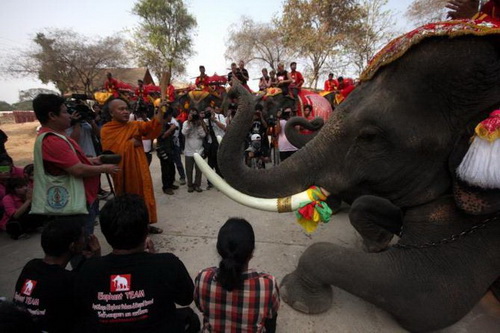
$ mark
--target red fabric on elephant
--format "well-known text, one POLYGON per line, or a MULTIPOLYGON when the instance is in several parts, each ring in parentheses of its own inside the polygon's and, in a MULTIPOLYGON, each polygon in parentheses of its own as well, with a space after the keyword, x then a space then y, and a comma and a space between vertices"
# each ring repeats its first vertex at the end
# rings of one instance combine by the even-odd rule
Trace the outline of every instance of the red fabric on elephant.
POLYGON ((452 37, 466 35, 474 35, 478 36, 491 35, 495 34, 500 35, 500 21, 496 21, 491 19, 486 18, 481 20, 463 19, 465 20, 455 20, 433 23, 422 26, 410 32, 398 37, 390 42, 372 58, 363 72, 360 77, 360 81, 366 81, 371 79, 380 68, 400 58, 413 46, 430 37, 443 36, 452 37))

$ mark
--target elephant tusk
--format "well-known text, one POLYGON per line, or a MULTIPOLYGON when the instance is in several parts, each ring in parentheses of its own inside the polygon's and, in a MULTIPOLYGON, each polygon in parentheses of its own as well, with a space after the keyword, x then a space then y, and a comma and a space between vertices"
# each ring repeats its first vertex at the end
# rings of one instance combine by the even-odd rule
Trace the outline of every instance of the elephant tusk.
MULTIPOLYGON (((283 213, 281 212, 291 212, 299 209, 300 205, 304 203, 308 203, 312 202, 306 190, 304 191, 285 198, 259 198, 247 195, 233 188, 212 169, 198 153, 194 153, 194 157, 195 161, 200 169, 210 182, 214 185, 227 196, 233 200, 243 205, 253 208, 266 211, 283 213)), ((331 194, 321 187, 321 190, 325 196, 331 194)))

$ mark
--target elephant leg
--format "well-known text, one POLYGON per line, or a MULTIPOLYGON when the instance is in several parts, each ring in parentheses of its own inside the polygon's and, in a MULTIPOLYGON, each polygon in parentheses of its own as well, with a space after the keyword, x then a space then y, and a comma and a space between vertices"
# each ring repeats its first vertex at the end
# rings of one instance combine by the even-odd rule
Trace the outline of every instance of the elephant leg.
POLYGON ((363 238, 363 247, 366 252, 379 252, 385 250, 395 234, 399 234, 402 224, 402 213, 399 207, 392 204, 389 200, 374 196, 365 195, 360 197, 353 202, 349 214, 350 222, 363 238))

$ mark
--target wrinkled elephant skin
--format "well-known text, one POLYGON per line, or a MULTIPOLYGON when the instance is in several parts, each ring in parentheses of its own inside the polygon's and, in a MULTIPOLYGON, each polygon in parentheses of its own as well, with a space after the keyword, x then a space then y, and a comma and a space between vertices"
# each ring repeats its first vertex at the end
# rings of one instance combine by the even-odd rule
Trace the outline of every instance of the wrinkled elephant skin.
POLYGON ((418 332, 440 329, 460 320, 478 301, 500 276, 500 194, 500 190, 484 190, 469 186, 457 179, 455 171, 466 152, 475 126, 500 104, 500 40, 497 36, 479 37, 462 36, 453 38, 431 37, 413 46, 402 57, 379 69, 373 78, 362 82, 336 110, 318 134, 301 149, 278 166, 262 170, 250 170, 241 161, 245 133, 252 119, 254 105, 250 95, 238 86, 240 109, 229 127, 219 150, 219 165, 226 181, 240 192, 259 197, 285 197, 304 190, 313 185, 320 186, 351 205, 349 216, 352 224, 362 237, 365 251, 346 249, 330 243, 314 244, 300 258, 297 269, 282 281, 282 291, 284 300, 298 310, 308 313, 327 311, 333 300, 331 286, 339 287, 369 301, 392 314, 405 329, 418 332), (387 247, 394 235, 401 236, 397 246, 387 247))

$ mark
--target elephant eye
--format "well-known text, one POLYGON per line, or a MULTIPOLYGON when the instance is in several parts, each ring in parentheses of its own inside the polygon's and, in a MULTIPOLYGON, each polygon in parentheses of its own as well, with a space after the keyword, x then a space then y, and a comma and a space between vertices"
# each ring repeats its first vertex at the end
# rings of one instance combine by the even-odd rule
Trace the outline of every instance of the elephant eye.
POLYGON ((371 127, 367 128, 365 128, 361 130, 357 138, 357 140, 361 140, 367 142, 371 142, 375 140, 376 138, 380 133, 380 132, 377 128, 371 127))

